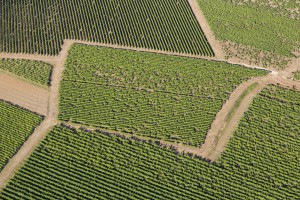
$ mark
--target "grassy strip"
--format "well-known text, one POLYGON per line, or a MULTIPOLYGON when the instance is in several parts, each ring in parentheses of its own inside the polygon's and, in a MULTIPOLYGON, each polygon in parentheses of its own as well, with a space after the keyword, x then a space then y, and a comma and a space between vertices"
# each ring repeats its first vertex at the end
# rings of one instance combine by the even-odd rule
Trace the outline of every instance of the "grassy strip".
POLYGON ((252 91, 258 86, 258 83, 254 83, 249 86, 248 86, 246 90, 241 94, 236 102, 227 115, 225 119, 225 123, 227 123, 232 119, 233 115, 240 106, 244 98, 252 91))

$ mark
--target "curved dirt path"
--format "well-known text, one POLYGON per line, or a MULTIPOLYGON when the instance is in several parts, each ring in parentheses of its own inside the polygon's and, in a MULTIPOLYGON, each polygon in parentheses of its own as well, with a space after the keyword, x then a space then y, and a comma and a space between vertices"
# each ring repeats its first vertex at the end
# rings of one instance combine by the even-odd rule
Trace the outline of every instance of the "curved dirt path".
MULTIPOLYGON (((31 55, 36 58, 32 59, 34 60, 41 61, 51 63, 54 67, 52 72, 51 81, 51 85, 49 89, 50 92, 49 97, 48 112, 45 118, 41 124, 37 127, 31 135, 24 143, 18 151, 9 161, 3 169, 0 174, 0 188, 3 188, 9 179, 14 175, 15 171, 19 169, 24 162, 31 154, 35 148, 44 138, 50 129, 52 129, 57 123, 59 92, 59 85, 62 75, 64 68, 64 64, 67 58, 68 51, 72 43, 68 42, 65 42, 59 55, 55 57, 51 57, 51 60, 47 60, 44 56, 35 57, 35 55, 31 55)), ((31 56, 26 55, 24 58, 23 55, 15 54, 11 54, 9 58, 24 59, 31 59, 31 56)), ((5 56, 8 57, 8 55, 5 56)))
MULTIPOLYGON (((180 152, 188 152, 205 158, 212 161, 219 157, 219 156, 224 149, 234 130, 243 114, 247 109, 255 95, 267 84, 276 83, 284 85, 287 87, 298 88, 299 82, 292 81, 279 76, 278 73, 273 71, 271 76, 260 78, 244 83, 235 90, 231 95, 225 106, 221 110, 222 114, 218 114, 212 126, 212 129, 217 131, 210 131, 204 144, 201 148, 191 147, 185 146, 181 144, 174 144, 167 142, 161 141, 161 144, 174 147, 180 152), (245 97, 246 101, 243 101, 226 127, 221 136, 218 131, 223 127, 221 124, 225 122, 221 119, 227 115, 234 103, 247 86, 253 83, 253 81, 259 82, 259 87, 245 97)), ((148 49, 134 48, 117 45, 113 45, 75 40, 64 40, 64 45, 62 46, 62 50, 58 56, 52 57, 39 56, 35 57, 35 55, 9 54, 3 54, 1 55, 7 58, 26 59, 31 59, 39 61, 47 62, 54 65, 51 81, 48 114, 42 123, 38 126, 34 132, 15 155, 7 164, 0 174, 0 188, 4 187, 6 182, 12 177, 15 172, 30 155, 34 149, 43 139, 46 135, 49 129, 50 129, 57 124, 59 89, 59 85, 64 68, 64 64, 67 58, 69 48, 72 44, 76 43, 90 45, 132 50, 182 56, 199 58, 203 58, 198 56, 151 50, 148 49)), ((251 66, 240 63, 236 63, 244 67, 264 69, 256 66, 251 66)), ((204 59, 219 61, 228 62, 222 59, 204 58, 204 59)))
POLYGON ((223 106, 217 115, 211 126, 211 128, 208 132, 204 143, 201 147, 199 151, 200 155, 212 161, 215 161, 225 149, 226 146, 238 125, 245 112, 247 111, 255 96, 261 92, 263 88, 267 85, 267 83, 259 80, 252 80, 247 82, 240 85, 231 95, 227 102, 223 106), (239 105, 229 121, 225 121, 229 113, 234 107, 237 101, 243 92, 253 83, 258 83, 258 85, 248 94, 243 98, 242 103, 239 105))
POLYGON ((230 139, 237 127, 243 115, 248 109, 256 95, 260 93, 264 87, 270 84, 279 85, 286 88, 295 90, 300 91, 300 83, 286 78, 277 74, 271 74, 264 77, 259 77, 243 83, 234 90, 231 94, 229 98, 218 113, 215 118, 212 124, 210 129, 207 134, 207 135, 204 143, 199 150, 192 152, 203 157, 211 161, 217 160, 225 149, 230 139), (253 83, 258 83, 258 86, 255 88, 244 97, 241 103, 238 107, 229 121, 226 121, 226 118, 229 112, 232 110, 242 93, 253 83))

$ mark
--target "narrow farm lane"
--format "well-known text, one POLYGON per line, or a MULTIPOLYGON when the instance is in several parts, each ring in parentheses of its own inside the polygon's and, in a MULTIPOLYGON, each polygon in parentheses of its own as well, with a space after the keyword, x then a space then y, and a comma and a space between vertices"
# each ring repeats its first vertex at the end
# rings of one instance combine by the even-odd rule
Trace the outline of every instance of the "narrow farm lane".
POLYGON ((15 59, 23 59, 27 60, 40 61, 53 65, 55 65, 57 60, 57 56, 48 56, 36 54, 25 54, 7 53, 0 53, 0 58, 15 59))
MULTIPOLYGON (((216 118, 207 137, 207 139, 201 148, 190 147, 180 144, 174 144, 167 142, 161 141, 161 145, 171 146, 178 150, 178 152, 188 152, 205 158, 212 161, 218 158, 224 149, 239 122, 239 121, 243 114, 248 108, 254 96, 260 92, 266 84, 281 84, 287 87, 299 89, 299 83, 279 76, 278 72, 272 71, 272 74, 268 76, 254 79, 245 83, 240 86, 233 92, 221 111, 216 118), (224 127, 224 117, 228 114, 242 92, 250 85, 255 82, 259 82, 259 86, 245 97, 229 122, 224 127), (222 128, 222 134, 219 133, 222 128)), ((51 58, 47 57, 32 55, 6 54, 1 54, 8 58, 29 59, 47 62, 54 65, 52 76, 49 96, 48 113, 43 121, 15 155, 9 162, 0 174, 0 188, 4 187, 6 182, 12 177, 15 172, 30 155, 34 149, 46 135, 49 129, 56 125, 57 123, 59 92, 59 86, 63 71, 65 62, 67 58, 69 48, 75 43, 98 46, 149 52, 198 58, 197 56, 184 54, 178 54, 171 52, 165 52, 146 49, 136 48, 83 41, 73 40, 64 40, 64 44, 59 55, 51 58)), ((260 67, 247 65, 241 63, 236 63, 243 67, 254 68, 256 69, 260 67)), ((205 59, 219 61, 226 61, 222 59, 208 58, 203 58, 205 59)), ((122 132, 117 134, 122 135, 122 132)))
POLYGON ((248 109, 253 99, 266 85, 265 83, 259 83, 257 87, 253 90, 243 99, 241 104, 239 105, 229 121, 226 121, 226 118, 235 105, 239 97, 248 86, 255 82, 251 81, 243 85, 230 96, 234 99, 230 99, 226 102, 214 121, 211 128, 208 132, 204 145, 200 148, 200 154, 204 157, 212 161, 218 159, 221 154, 225 149, 226 146, 238 125, 239 122, 243 116, 243 115, 248 109))

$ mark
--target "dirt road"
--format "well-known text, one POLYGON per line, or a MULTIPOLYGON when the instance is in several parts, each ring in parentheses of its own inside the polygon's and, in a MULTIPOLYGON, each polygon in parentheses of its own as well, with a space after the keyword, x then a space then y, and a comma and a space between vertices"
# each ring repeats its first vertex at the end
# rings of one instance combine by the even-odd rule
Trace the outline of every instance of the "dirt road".
POLYGON ((17 59, 22 59, 29 60, 40 61, 45 62, 49 64, 54 65, 56 64, 57 57, 55 56, 47 56, 36 54, 24 54, 6 53, 0 53, 0 58, 17 59))
MULTIPOLYGON (((57 124, 59 90, 59 86, 70 46, 74 43, 108 47, 120 49, 125 49, 139 51, 158 53, 169 55, 173 55, 206 59, 211 60, 228 62, 222 58, 223 56, 221 51, 218 52, 218 45, 217 43, 212 46, 218 58, 205 57, 186 54, 145 49, 143 48, 135 48, 124 46, 98 43, 74 40, 64 40, 64 45, 62 46, 62 50, 58 56, 50 57, 37 55, 9 54, 1 54, 1 57, 21 59, 29 59, 46 62, 52 64, 54 67, 52 75, 49 97, 48 112, 45 119, 24 144, 21 148, 0 173, 0 188, 4 187, 6 182, 12 177, 15 172, 30 155, 34 149, 46 135, 49 129, 50 129, 57 124)), ((172 146, 181 152, 190 152, 213 161, 221 154, 238 124, 240 119, 245 111, 246 111, 255 95, 258 94, 263 87, 268 84, 281 84, 287 87, 299 89, 300 88, 299 83, 289 80, 284 77, 284 72, 279 73, 274 71, 273 70, 272 75, 256 79, 242 84, 231 94, 229 99, 217 116, 212 125, 211 129, 207 135, 207 139, 201 148, 190 147, 179 144, 173 144, 162 141, 162 145, 172 146), (247 95, 229 122, 225 125, 224 117, 228 114, 240 95, 253 81, 257 81, 259 83, 259 87, 247 95), (221 135, 219 133, 222 128, 221 135)), ((198 4, 193 0, 189 0, 192 8, 201 24, 203 20, 198 12, 194 9, 198 4)), ((215 38, 207 27, 204 32, 208 35, 210 42, 215 38)), ((260 68, 255 66, 246 65, 242 63, 238 63, 240 66, 254 68, 260 68)), ((291 70, 298 69, 298 65, 297 62, 291 70)), ((8 86, 5 87, 6 91, 8 86)))
MULTIPOLYGON (((59 56, 51 58, 51 62, 54 66, 51 78, 51 85, 49 89, 50 92, 46 94, 50 96, 47 99, 47 103, 49 98, 49 104, 46 104, 48 108, 48 112, 46 112, 46 116, 42 123, 37 127, 33 133, 14 156, 12 157, 1 172, 0 175, 0 189, 4 187, 7 182, 14 174, 17 169, 21 167, 24 162, 31 154, 34 150, 37 145, 42 141, 47 134, 49 130, 51 130, 57 123, 59 92, 59 86, 62 75, 64 68, 64 64, 67 58, 69 48, 72 44, 72 42, 67 42, 62 46, 62 50, 59 56)), ((25 82, 19 82, 14 82, 15 87, 20 87, 25 82)), ((16 95, 12 100, 12 102, 16 102, 17 99, 21 99, 19 95, 16 95)), ((8 90, 9 85, 3 85, 3 91, 8 90)), ((46 61, 39 58, 33 59, 35 60, 42 61, 46 61)), ((16 58, 13 56, 21 57, 18 55, 12 55, 11 58, 16 58)), ((23 90, 28 93, 28 88, 27 90, 23 90)), ((2 85, 0 81, 0 86, 2 85)), ((1 95, 1 89, 0 92, 1 95)))

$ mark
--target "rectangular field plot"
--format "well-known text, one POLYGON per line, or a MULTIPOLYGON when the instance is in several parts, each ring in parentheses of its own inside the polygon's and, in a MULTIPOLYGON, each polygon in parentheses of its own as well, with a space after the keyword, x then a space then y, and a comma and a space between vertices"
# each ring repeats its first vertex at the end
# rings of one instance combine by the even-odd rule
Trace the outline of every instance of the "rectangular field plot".
POLYGON ((263 75, 267 73, 266 71, 249 69, 223 63, 179 57, 132 51, 81 45, 76 45, 71 48, 64 73, 60 94, 60 112, 59 116, 61 120, 73 122, 126 132, 149 137, 171 141, 181 142, 195 146, 201 145, 204 140, 207 131, 216 114, 226 100, 233 89, 242 82, 252 77, 263 75))
MULTIPOLYGON (((171 150, 163 148, 151 143, 107 135, 100 132, 85 132, 72 130, 58 126, 48 134, 46 138, 36 149, 27 161, 9 182, 4 189, 0 191, 0 199, 37 199, 116 199, 120 200, 137 199, 164 199, 168 200, 183 199, 197 200, 204 199, 297 199, 300 190, 299 185, 280 185, 286 183, 292 183, 297 177, 287 177, 285 181, 281 181, 276 169, 268 172, 269 178, 254 175, 265 168, 252 167, 250 171, 245 169, 241 170, 231 163, 211 164, 199 159, 177 154, 171 150), (277 181, 271 182, 274 176, 279 177, 277 181)), ((272 153, 269 148, 265 153, 272 153)), ((294 166, 291 171, 298 166, 294 166)))
POLYGON ((214 56, 214 53, 207 40, 187 0, 88 0, 77 1, 61 0, 46 0, 42 1, 38 0, 11 0, 9 1, 0 1, 0 6, 2 10, 0 17, 2 25, 0 31, 1 39, 0 52, 27 53, 35 53, 53 55, 59 53, 64 39, 88 40, 87 41, 121 45, 184 53, 207 56, 214 56))
POLYGON ((12 157, 24 142, 33 131, 42 121, 42 117, 41 117, 30 112, 9 104, 4 102, 0 100, 0 172, 11 157, 12 157))

